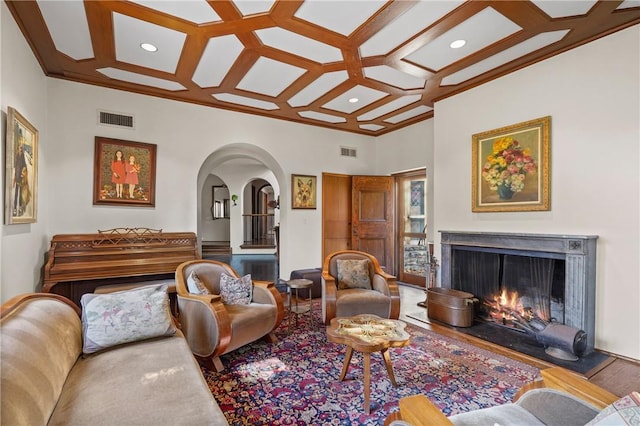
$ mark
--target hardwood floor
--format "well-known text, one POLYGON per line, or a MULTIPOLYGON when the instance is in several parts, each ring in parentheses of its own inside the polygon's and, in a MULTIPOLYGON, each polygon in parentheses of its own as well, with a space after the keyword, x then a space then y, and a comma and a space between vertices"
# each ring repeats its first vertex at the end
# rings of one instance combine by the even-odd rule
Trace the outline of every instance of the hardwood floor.
MULTIPOLYGON (((404 321, 466 342, 534 366, 538 368, 547 368, 555 365, 536 358, 487 342, 483 340, 434 323, 428 324, 407 316, 418 309, 416 303, 425 299, 425 290, 413 286, 400 284, 401 306, 400 319, 404 321)), ((617 357, 611 354, 606 354, 611 356, 608 361, 583 375, 590 381, 619 396, 623 396, 633 391, 640 391, 640 362, 617 357)))

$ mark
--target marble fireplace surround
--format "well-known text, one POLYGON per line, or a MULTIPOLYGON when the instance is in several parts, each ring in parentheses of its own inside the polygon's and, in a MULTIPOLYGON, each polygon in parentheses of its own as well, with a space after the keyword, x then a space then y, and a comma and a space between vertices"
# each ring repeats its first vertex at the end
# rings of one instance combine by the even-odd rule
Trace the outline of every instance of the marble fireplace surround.
POLYGON ((523 256, 547 257, 552 256, 556 258, 563 257, 565 261, 565 324, 583 330, 587 333, 587 345, 585 354, 592 352, 594 348, 595 334, 595 296, 597 236, 589 235, 564 235, 484 232, 441 231, 441 287, 451 288, 452 264, 452 251, 457 247, 476 247, 485 251, 491 251, 491 249, 508 250, 523 256))

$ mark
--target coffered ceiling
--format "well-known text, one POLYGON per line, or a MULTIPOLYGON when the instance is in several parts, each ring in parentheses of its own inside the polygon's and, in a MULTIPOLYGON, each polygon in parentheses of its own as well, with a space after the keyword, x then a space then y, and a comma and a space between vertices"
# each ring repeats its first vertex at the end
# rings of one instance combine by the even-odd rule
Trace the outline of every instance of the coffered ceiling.
POLYGON ((227 1, 183 0, 88 1, 20 0, 5 1, 48 76, 297 122, 370 135, 380 135, 433 116, 434 101, 450 96, 541 60, 640 22, 640 0, 462 1, 293 0, 227 1), (152 53, 140 47, 146 42, 158 48, 152 53), (464 46, 452 49, 451 43, 463 39, 464 46))

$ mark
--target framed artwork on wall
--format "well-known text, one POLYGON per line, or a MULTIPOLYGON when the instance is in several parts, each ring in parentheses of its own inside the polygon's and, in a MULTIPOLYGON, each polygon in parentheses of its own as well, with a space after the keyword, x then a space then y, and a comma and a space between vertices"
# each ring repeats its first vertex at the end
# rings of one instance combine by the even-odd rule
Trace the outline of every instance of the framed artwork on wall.
POLYGON ((551 116, 544 117, 472 135, 472 212, 550 211, 550 132, 551 116))
POLYGON ((94 176, 93 205, 110 205, 155 207, 156 150, 157 145, 153 144, 100 137, 95 137, 94 176))
POLYGON ((5 201, 4 224, 36 223, 37 217, 38 133, 35 127, 14 108, 8 106, 7 115, 7 129, 5 150, 6 156, 5 179, 5 201))
POLYGON ((292 194, 292 209, 316 209, 317 205, 316 199, 317 181, 316 176, 304 175, 300 175, 292 174, 292 186, 291 190, 292 194))

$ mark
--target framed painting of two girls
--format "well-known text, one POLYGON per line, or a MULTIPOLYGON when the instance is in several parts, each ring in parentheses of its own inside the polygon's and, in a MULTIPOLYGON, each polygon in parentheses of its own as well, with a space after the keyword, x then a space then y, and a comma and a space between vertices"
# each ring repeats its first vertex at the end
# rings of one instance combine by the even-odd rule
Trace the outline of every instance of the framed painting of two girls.
POLYGON ((156 144, 127 141, 102 137, 95 137, 94 192, 93 205, 102 205, 143 206, 155 207, 155 202, 156 144))

